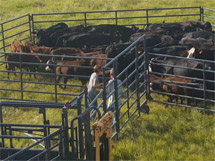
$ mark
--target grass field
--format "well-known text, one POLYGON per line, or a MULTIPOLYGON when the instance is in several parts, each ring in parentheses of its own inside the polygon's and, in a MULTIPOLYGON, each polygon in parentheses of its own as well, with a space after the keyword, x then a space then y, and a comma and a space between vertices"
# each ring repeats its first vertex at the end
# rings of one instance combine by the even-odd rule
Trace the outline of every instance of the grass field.
MULTIPOLYGON (((203 114, 195 110, 189 111, 185 111, 184 108, 172 107, 166 108, 162 105, 150 102, 149 105, 151 111, 149 115, 141 114, 141 117, 134 121, 130 122, 122 132, 120 140, 114 143, 114 151, 113 149, 114 160, 174 160, 211 161, 215 160, 215 116, 203 114)), ((62 1, 56 0, 4 0, 0 0, 0 23, 25 14, 28 13, 42 13, 65 12, 93 11, 98 10, 118 10, 129 9, 179 7, 201 6, 211 8, 215 7, 215 0, 180 0, 176 1, 170 0, 107 0, 66 0, 62 1)), ((3 109, 4 122, 29 123, 38 124, 42 124, 42 115, 38 115, 38 110, 28 110, 20 108, 11 108, 9 109, 3 109)), ((60 110, 47 110, 47 119, 51 119, 51 124, 60 124, 60 110)), ((16 85, 12 83, 0 83, 1 88, 5 86, 13 88, 16 85)), ((9 93, 1 91, 0 96, 3 97, 13 93, 9 93)), ((62 97, 61 100, 67 102, 69 98, 62 97)), ((35 86, 29 86, 29 89, 35 89, 35 86)), ((45 100, 50 100, 54 98, 50 96, 45 100)), ((46 90, 50 90, 49 87, 42 87, 46 90)), ((1 75, 1 78, 6 78, 6 75, 1 75)), ((19 141, 16 146, 21 146, 19 141)), ((157 21, 162 21, 162 19, 157 19, 157 21)), ((72 117, 71 113, 70 120, 72 117)), ((25 79, 30 79, 26 77, 25 79)), ((165 99, 161 97, 160 99, 165 99)))

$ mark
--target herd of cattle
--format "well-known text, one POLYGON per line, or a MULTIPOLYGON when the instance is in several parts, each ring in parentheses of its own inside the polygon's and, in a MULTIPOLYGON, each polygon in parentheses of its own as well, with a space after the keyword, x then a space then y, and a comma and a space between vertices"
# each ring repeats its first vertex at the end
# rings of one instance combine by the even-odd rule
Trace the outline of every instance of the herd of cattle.
MULTIPOLYGON (((80 68, 83 66, 87 66, 91 67, 97 64, 103 66, 112 58, 113 58, 145 33, 146 47, 143 41, 139 47, 138 53, 141 54, 144 50, 148 52, 149 67, 151 84, 153 89, 182 95, 187 92, 186 88, 174 86, 163 82, 167 81, 185 83, 193 83, 204 84, 201 79, 205 78, 210 81, 205 84, 207 90, 214 91, 215 83, 214 81, 215 77, 215 34, 212 30, 212 26, 209 22, 191 21, 171 23, 163 23, 151 24, 145 29, 140 29, 134 25, 130 27, 105 24, 85 27, 81 25, 70 27, 64 23, 59 23, 48 28, 37 30, 36 35, 36 44, 29 42, 23 43, 15 39, 11 44, 11 52, 24 53, 33 53, 35 54, 25 55, 21 57, 23 63, 21 68, 26 68, 27 71, 34 72, 38 69, 40 63, 47 64, 42 66, 48 71, 53 67, 52 63, 56 65, 56 81, 58 84, 63 74, 64 76, 64 84, 66 84, 69 77, 64 75, 81 75, 81 83, 85 85, 88 80, 93 68, 80 68), (203 62, 198 59, 209 60, 209 62, 203 62), (39 63, 35 65, 30 65, 27 63, 39 63), (177 77, 173 76, 169 77, 166 75, 177 75, 177 77), (82 59, 82 57, 88 57, 88 59, 82 59), (206 75, 202 72, 206 70, 206 75), (157 54, 149 54, 151 53, 159 53, 157 54), (186 78, 179 78, 183 76, 186 78), (196 78, 196 80, 189 78, 196 78)), ((135 58, 135 47, 118 59, 118 73, 126 68, 135 58)), ((19 61, 21 58, 14 54, 5 56, 7 63, 6 67, 8 71, 15 70, 15 67, 20 67, 19 64, 9 63, 12 61, 19 61)), ((169 96, 169 101, 172 101, 174 97, 169 96)), ((8 76, 9 79, 9 71, 8 76)))

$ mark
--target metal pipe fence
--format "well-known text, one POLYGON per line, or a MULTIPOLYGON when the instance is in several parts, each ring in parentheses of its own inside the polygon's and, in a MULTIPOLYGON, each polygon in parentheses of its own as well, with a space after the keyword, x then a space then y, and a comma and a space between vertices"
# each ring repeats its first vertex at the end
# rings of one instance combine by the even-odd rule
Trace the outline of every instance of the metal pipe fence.
POLYGON ((82 12, 55 13, 37 14, 27 14, 2 23, 0 23, 0 51, 4 52, 9 51, 9 47, 11 42, 15 39, 24 40, 33 40, 36 38, 30 33, 33 33, 40 29, 43 29, 57 23, 62 22, 68 23, 68 26, 84 25, 85 26, 103 24, 111 24, 127 26, 135 25, 138 26, 143 26, 143 28, 148 25, 154 23, 161 23, 161 21, 157 18, 162 18, 162 22, 178 22, 186 20, 192 20, 211 21, 213 28, 215 24, 214 19, 215 18, 213 9, 206 8, 202 7, 179 7, 177 8, 165 8, 145 9, 123 10, 100 11, 82 12))
POLYGON ((199 63, 203 66, 198 68, 194 67, 190 67, 179 65, 174 65, 168 64, 163 61, 163 63, 155 62, 151 61, 150 64, 155 66, 154 67, 179 70, 182 70, 190 74, 187 75, 178 75, 174 73, 168 72, 170 73, 163 73, 155 70, 150 71, 149 74, 159 76, 159 78, 151 81, 161 89, 151 89, 153 101, 161 103, 168 105, 172 105, 179 106, 196 109, 210 113, 215 113, 215 103, 214 99, 215 95, 215 72, 214 68, 215 66, 215 62, 210 60, 195 59, 183 57, 161 54, 153 53, 149 53, 150 57, 159 57, 160 60, 181 60, 191 63, 199 63), (168 97, 168 101, 162 100, 161 99, 157 100, 156 96, 153 95, 153 93, 161 94, 168 97), (183 90, 183 92, 175 93, 170 89, 183 90), (168 86, 170 90, 163 90, 164 86, 168 86), (183 79, 190 80, 189 82, 183 82, 183 79), (168 81, 168 77, 173 79, 168 81), (182 102, 178 102, 179 99, 182 102), (158 81, 156 80, 161 79, 158 81), (180 81, 181 78, 181 83, 180 81))
POLYGON ((93 66, 85 65, 81 65, 73 64, 75 60, 81 59, 88 64, 92 60, 101 60, 108 61, 112 59, 106 58, 93 57, 79 56, 52 55, 36 54, 20 53, 11 53, 5 52, 0 54, 4 56, 16 56, 20 59, 16 61, 0 61, 3 65, 7 64, 18 67, 16 71, 12 70, 7 70, 3 67, 0 71, 2 80, 0 80, 2 84, 13 83, 17 85, 15 87, 5 86, 1 86, 0 90, 9 92, 18 93, 15 95, 9 95, 6 97, 2 95, 0 99, 5 100, 19 99, 25 101, 25 100, 32 101, 46 101, 46 96, 50 97, 54 96, 53 100, 56 102, 63 102, 65 101, 65 97, 69 99, 73 98, 79 95, 82 90, 86 87, 86 84, 90 77, 90 75, 93 71, 93 66), (47 59, 61 59, 57 62, 60 64, 51 64, 47 65, 53 70, 47 72, 45 69, 47 66, 46 62, 35 62, 31 61, 32 57, 35 60, 34 56, 40 57, 42 60, 44 56, 47 59), (62 73, 55 70, 60 68, 68 68, 70 72, 68 73, 62 73), (63 59, 72 62, 71 65, 63 65, 58 62, 64 62, 60 60, 63 59), (32 86, 36 87, 37 86, 44 86, 44 88, 40 90, 32 88, 32 86), (71 93, 67 91, 72 89, 78 92, 73 92, 71 93), (34 98, 30 99, 28 94, 34 95, 34 98), (28 55, 29 60, 22 60, 28 55), (64 100, 61 100, 63 95, 64 96, 64 100), (68 89, 60 89, 66 87, 68 89), (69 79, 68 83, 66 82, 68 78, 69 79), (41 97, 42 94, 45 97, 41 97))

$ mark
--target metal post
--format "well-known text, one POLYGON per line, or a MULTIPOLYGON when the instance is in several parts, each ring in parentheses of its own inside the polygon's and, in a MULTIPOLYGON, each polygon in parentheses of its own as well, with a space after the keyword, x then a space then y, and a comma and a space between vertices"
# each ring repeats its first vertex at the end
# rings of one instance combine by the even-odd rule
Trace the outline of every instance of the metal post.
POLYGON ((117 61, 115 61, 113 65, 114 65, 113 72, 114 70, 114 79, 115 77, 114 82, 115 96, 115 108, 116 114, 115 112, 116 117, 115 115, 116 123, 116 131, 117 132, 116 137, 117 141, 119 137, 120 127, 119 118, 120 112, 118 106, 118 91, 117 76, 118 71, 117 66, 117 61))
MULTIPOLYGON (((80 152, 79 150, 80 154, 80 160, 82 158, 83 160, 84 156, 84 152, 83 139, 84 141, 83 136, 83 130, 82 123, 80 119, 78 119, 78 124, 79 130, 78 134, 79 132, 79 146, 80 150, 79 148, 80 152)), ((82 111, 81 108, 81 97, 78 97, 77 101, 78 109, 78 115, 80 115, 82 111)))
MULTIPOLYGON (((31 17, 32 29, 32 33, 36 32, 35 31, 34 21, 34 17, 32 13, 31 17)), ((35 35, 33 35, 32 37, 34 44, 35 42, 35 35)))
MULTIPOLYGON (((2 106, 0 102, 0 123, 3 123, 3 117, 2 110, 2 106)), ((2 125, 1 128, 1 135, 4 135, 4 130, 2 125)), ((2 140, 2 147, 6 146, 4 144, 4 138, 0 139, 2 140)))
POLYGON ((31 21, 31 16, 32 15, 28 14, 29 22, 29 31, 31 42, 33 40, 32 36, 31 32, 32 34, 31 21))
POLYGON ((203 95, 204 99, 203 104, 205 108, 206 100, 206 92, 205 89, 206 91, 206 86, 205 79, 206 81, 205 67, 205 61, 203 61, 203 95))
MULTIPOLYGON (((128 71, 127 69, 125 75, 126 73, 126 81, 127 79, 126 84, 126 88, 127 92, 126 90, 127 102, 127 109, 129 109, 130 104, 129 106, 130 102, 129 104, 129 90, 128 85, 129 87, 128 80, 128 71)), ((127 110, 128 115, 128 119, 130 116, 130 110, 127 110)))
POLYGON ((63 140, 63 159, 68 159, 69 147, 68 131, 68 110, 66 106, 64 106, 62 110, 62 124, 63 138, 62 142, 63 140))
POLYGON ((200 9, 200 21, 204 22, 204 8, 202 7, 198 8, 200 9))
POLYGON ((150 60, 148 58, 148 53, 146 43, 146 37, 144 37, 144 54, 145 52, 144 58, 145 62, 145 66, 144 69, 145 67, 145 72, 146 86, 146 99, 147 101, 151 99, 150 92, 150 88, 149 73, 149 62, 150 60))
POLYGON ((4 31, 3 23, 2 25, 1 23, 1 27, 2 39, 2 43, 4 51, 5 52, 6 52, 5 45, 4 31))
POLYGON ((115 20, 117 26, 118 24, 118 18, 117 11, 115 11, 115 20))
POLYGON ((148 9, 146 9, 146 19, 147 27, 149 24, 149 20, 148 13, 148 9))
POLYGON ((49 140, 47 138, 44 142, 45 144, 45 149, 47 150, 45 156, 45 160, 50 160, 50 151, 49 146, 50 148, 49 140))
POLYGON ((139 74, 138 65, 139 67, 138 58, 138 45, 136 45, 135 48, 135 59, 136 59, 135 63, 136 77, 136 91, 137 103, 137 107, 139 115, 140 115, 140 99, 139 84, 139 74))
POLYGON ((103 89, 103 110, 105 114, 107 110, 107 109, 106 98, 107 100, 106 96, 107 98, 106 91, 106 79, 105 74, 105 70, 103 67, 103 84, 104 82, 103 89))
MULTIPOLYGON (((54 67, 54 72, 55 78, 54 76, 55 82, 55 102, 58 102, 58 98, 57 94, 58 94, 57 88, 57 84, 56 77, 57 79, 56 68, 56 64, 54 67)), ((58 83, 59 83, 59 82, 58 81, 58 83)))
MULTIPOLYGON (((13 140, 14 139, 10 138, 10 148, 13 148, 13 140)), ((12 136, 12 133, 11 126, 9 126, 9 135, 12 136)))
POLYGON ((85 27, 87 26, 87 13, 85 11, 84 15, 85 27))
POLYGON ((23 94, 24 96, 23 91, 23 78, 22 65, 22 58, 21 60, 22 54, 19 54, 19 60, 20 74, 20 81, 21 85, 20 83, 21 95, 21 100, 23 100, 23 94))
POLYGON ((87 113, 85 119, 86 117, 85 122, 86 120, 85 129, 85 138, 86 154, 86 160, 93 160, 93 153, 94 151, 93 146, 93 142, 91 132, 90 117, 90 113, 87 113))

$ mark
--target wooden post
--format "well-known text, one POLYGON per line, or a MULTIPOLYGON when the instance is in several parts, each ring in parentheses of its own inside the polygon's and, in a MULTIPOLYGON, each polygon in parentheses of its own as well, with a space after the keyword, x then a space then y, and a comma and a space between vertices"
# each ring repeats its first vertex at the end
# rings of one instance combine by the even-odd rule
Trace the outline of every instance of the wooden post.
POLYGON ((107 112, 100 120, 95 123, 94 122, 93 128, 95 132, 96 151, 96 161, 100 161, 101 156, 100 155, 100 145, 103 143, 100 143, 100 139, 105 133, 105 135, 108 140, 108 149, 107 148, 106 152, 108 151, 108 161, 112 161, 113 160, 112 155, 112 124, 114 116, 114 113, 110 112, 107 112))

